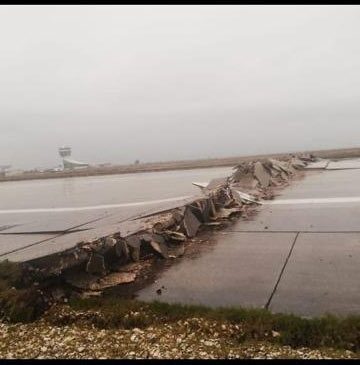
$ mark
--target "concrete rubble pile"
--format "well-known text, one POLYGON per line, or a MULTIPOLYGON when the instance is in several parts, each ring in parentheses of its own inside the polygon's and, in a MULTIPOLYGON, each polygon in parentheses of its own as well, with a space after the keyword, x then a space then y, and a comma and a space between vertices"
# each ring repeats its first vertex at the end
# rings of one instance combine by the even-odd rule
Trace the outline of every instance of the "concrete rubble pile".
POLYGON ((240 190, 245 191, 258 199, 269 199, 274 198, 270 187, 276 187, 285 185, 295 175, 296 171, 305 168, 308 163, 316 161, 316 158, 312 155, 303 154, 296 156, 291 155, 286 159, 282 160, 278 160, 270 158, 256 161, 244 162, 234 167, 235 170, 230 179, 232 187, 240 190))

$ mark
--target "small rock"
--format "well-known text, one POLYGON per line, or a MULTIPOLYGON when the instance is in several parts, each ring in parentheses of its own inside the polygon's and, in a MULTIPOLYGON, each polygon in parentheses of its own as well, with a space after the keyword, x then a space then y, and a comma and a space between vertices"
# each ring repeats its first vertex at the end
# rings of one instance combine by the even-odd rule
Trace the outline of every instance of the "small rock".
POLYGON ((275 337, 280 337, 281 336, 279 332, 275 331, 272 331, 272 336, 275 337))

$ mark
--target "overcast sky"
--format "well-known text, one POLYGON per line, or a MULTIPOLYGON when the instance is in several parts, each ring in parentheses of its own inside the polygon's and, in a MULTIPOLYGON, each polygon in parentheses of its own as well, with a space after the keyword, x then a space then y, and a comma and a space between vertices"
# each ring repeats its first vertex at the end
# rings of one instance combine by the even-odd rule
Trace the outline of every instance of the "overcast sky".
POLYGON ((295 151, 301 150, 360 146, 360 6, 123 6, 0 6, 0 164, 12 164, 14 168, 53 167, 61 162, 57 152, 59 145, 72 146, 74 159, 92 163, 131 163, 138 159, 144 162, 295 151))

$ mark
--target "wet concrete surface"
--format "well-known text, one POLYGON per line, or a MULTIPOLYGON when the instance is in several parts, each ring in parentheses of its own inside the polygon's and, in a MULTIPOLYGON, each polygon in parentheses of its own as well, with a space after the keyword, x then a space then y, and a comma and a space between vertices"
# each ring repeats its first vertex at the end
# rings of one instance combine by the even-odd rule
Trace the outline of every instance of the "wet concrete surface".
POLYGON ((327 312, 337 314, 360 314, 360 283, 359 279, 360 257, 360 233, 307 233, 299 235, 276 292, 271 302, 270 309, 276 312, 295 312, 301 315, 319 315, 327 312))
POLYGON ((201 254, 182 260, 163 271, 155 283, 140 291, 138 298, 142 300, 156 299, 169 302, 180 302, 188 304, 204 304, 212 306, 224 306, 239 305, 239 301, 243 306, 261 307, 265 306, 279 275, 295 235, 294 233, 280 234, 274 234, 270 243, 267 233, 254 234, 250 233, 241 233, 237 234, 224 232, 224 234, 218 232, 213 238, 216 244, 206 247, 201 254), (155 291, 164 286, 161 296, 157 295, 155 291))
POLYGON ((284 190, 274 201, 291 200, 290 204, 270 204, 259 207, 259 213, 250 220, 240 220, 223 232, 214 236, 216 243, 211 250, 205 250, 197 257, 192 260, 183 260, 158 274, 157 282, 137 292, 139 299, 189 303, 200 303, 212 306, 246 306, 266 307, 275 312, 286 312, 306 316, 320 315, 329 312, 342 315, 360 313, 360 286, 358 282, 360 271, 360 202, 355 199, 360 196, 360 170, 333 170, 329 171, 309 171, 303 180, 296 181, 284 190), (354 202, 340 199, 335 202, 330 199, 341 197, 354 198, 354 202), (322 198, 321 203, 307 202, 303 199, 322 198), (155 291, 162 286, 166 288, 159 297, 155 291))
MULTIPOLYGON (((93 237, 108 229, 111 224, 115 224, 143 213, 149 213, 173 208, 185 201, 184 197, 198 195, 200 190, 191 183, 195 181, 208 181, 214 178, 225 176, 231 172, 231 168, 216 168, 212 169, 203 169, 120 175, 69 178, 48 180, 38 180, 7 182, 0 183, 0 228, 0 259, 6 259, 20 261, 31 259, 57 252, 75 245, 77 241, 71 241, 75 237, 93 237), (40 234, 53 234, 50 239, 38 244, 34 236, 40 234), (92 230, 91 232, 73 233, 72 232, 80 229, 92 230), (59 233, 72 233, 65 236, 59 237, 59 233), (79 209, 72 212, 72 208, 79 209)), ((124 231, 128 229, 123 225, 124 231)))
MULTIPOLYGON (((110 204, 139 202, 170 198, 197 193, 199 189, 192 185, 194 181, 207 182, 214 178, 228 176, 231 172, 232 168, 211 168, 209 169, 201 169, 147 173, 126 174, 102 176, 79 177, 6 182, 0 182, 0 210, 49 208, 93 206, 110 204)), ((0 216, 0 220, 4 217, 0 216)))

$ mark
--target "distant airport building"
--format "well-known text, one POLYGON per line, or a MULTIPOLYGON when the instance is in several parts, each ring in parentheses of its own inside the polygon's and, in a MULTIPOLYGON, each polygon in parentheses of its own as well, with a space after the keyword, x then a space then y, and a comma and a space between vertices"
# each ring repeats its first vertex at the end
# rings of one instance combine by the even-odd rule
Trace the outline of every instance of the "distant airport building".
POLYGON ((11 165, 0 165, 0 176, 2 176, 2 177, 6 175, 11 167, 11 165))
POLYGON ((71 154, 71 147, 66 147, 64 146, 59 148, 59 154, 62 158, 63 162, 63 165, 64 169, 71 169, 88 167, 90 165, 89 164, 73 160, 70 158, 71 154))

